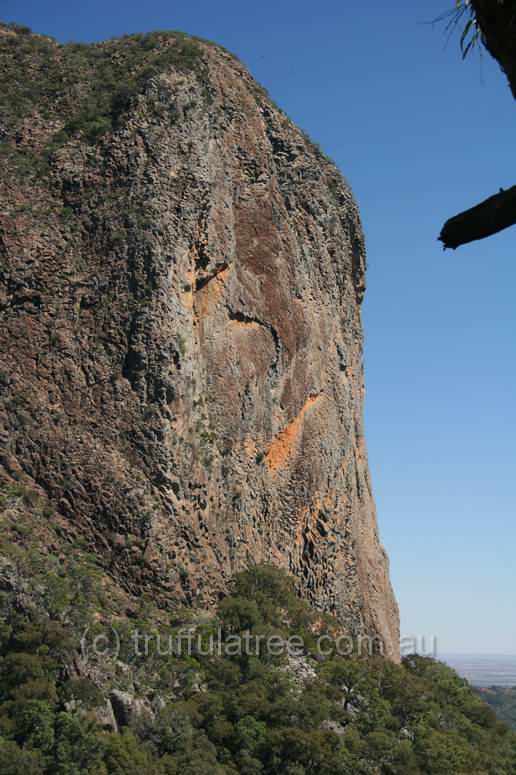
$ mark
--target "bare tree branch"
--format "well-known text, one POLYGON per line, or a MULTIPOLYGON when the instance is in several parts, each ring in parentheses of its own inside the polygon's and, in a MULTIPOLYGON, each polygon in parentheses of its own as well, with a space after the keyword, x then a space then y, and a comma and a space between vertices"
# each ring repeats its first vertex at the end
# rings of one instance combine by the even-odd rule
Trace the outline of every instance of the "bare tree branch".
POLYGON ((439 237, 445 248, 455 249, 461 245, 488 237, 516 224, 516 185, 507 190, 502 190, 479 204, 453 217, 446 222, 439 237))

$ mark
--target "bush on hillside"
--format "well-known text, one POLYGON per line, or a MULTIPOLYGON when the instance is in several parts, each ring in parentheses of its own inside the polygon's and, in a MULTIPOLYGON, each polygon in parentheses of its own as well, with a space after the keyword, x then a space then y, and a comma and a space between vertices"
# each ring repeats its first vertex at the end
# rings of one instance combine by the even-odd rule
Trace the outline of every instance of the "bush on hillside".
POLYGON ((209 655, 204 647, 220 628, 225 639, 242 632, 275 634, 280 638, 317 631, 321 617, 297 597, 292 578, 275 567, 257 566, 235 577, 234 594, 221 601, 218 611, 210 616, 181 608, 165 623, 164 614, 144 605, 137 617, 127 620, 113 609, 100 584, 101 575, 92 558, 73 552, 57 561, 31 548, 3 546, 4 568, 0 605, 2 623, 0 654, 0 771, 8 775, 192 775, 205 771, 225 775, 440 775, 505 775, 516 772, 516 735, 502 724, 474 690, 448 667, 432 660, 412 655, 399 666, 379 658, 309 658, 310 644, 301 659, 312 671, 301 683, 282 656, 274 660, 261 651, 255 655, 209 655), (87 625, 95 633, 114 627, 125 644, 118 655, 95 660, 90 675, 76 675, 81 633, 87 625), (121 722, 118 734, 100 726, 98 709, 105 706, 110 691, 121 688, 126 692, 140 693, 151 712, 121 722), (190 655, 172 653, 162 657, 155 646, 137 657, 128 645, 130 633, 135 627, 152 642, 157 631, 174 635, 185 628, 201 636, 190 655))

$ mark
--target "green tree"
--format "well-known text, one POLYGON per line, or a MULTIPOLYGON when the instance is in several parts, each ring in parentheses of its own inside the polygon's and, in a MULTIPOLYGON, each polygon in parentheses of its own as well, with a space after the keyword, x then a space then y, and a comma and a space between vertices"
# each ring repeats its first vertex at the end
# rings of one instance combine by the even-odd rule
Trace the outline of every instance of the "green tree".
POLYGON ((13 741, 0 738, 0 772, 4 775, 43 775, 45 771, 44 766, 44 761, 41 755, 37 752, 21 748, 13 741))
POLYGON ((96 775, 100 772, 100 768, 104 753, 104 747, 94 724, 89 723, 79 716, 62 712, 57 715, 55 721, 55 743, 53 749, 53 757, 52 772, 56 775, 96 775))
POLYGON ((14 724, 13 736, 17 742, 30 748, 37 749, 45 753, 50 751, 54 743, 54 730, 53 726, 54 718, 52 709, 47 703, 40 700, 29 700, 17 703, 13 706, 12 713, 14 724))

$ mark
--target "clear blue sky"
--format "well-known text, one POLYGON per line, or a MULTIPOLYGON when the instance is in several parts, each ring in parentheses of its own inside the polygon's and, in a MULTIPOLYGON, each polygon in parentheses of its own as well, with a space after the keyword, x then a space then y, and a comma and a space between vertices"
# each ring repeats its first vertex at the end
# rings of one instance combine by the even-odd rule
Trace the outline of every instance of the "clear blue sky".
POLYGON ((369 287, 364 309, 366 335, 367 435, 382 537, 391 558, 392 576, 401 610, 403 634, 437 634, 442 651, 516 653, 515 587, 516 463, 516 363, 515 358, 516 228, 482 243, 445 254, 435 240, 444 219, 515 181, 516 108, 501 73, 487 55, 461 63, 456 40, 443 52, 443 30, 420 25, 453 5, 453 0, 343 2, 339 0, 263 0, 258 4, 232 0, 122 0, 72 2, 61 0, 0 0, 0 16, 64 40, 94 41, 128 32, 176 28, 217 41, 237 53, 276 100, 336 161, 351 184, 360 205, 368 243, 369 287))

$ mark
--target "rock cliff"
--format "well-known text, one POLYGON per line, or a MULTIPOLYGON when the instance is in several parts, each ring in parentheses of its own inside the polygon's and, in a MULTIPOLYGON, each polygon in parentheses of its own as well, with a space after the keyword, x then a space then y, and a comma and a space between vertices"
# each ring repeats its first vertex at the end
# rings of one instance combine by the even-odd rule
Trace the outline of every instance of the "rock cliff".
POLYGON ((388 563, 378 537, 362 424, 363 394, 361 303, 365 286, 364 242, 357 208, 340 172, 272 102, 236 59, 216 46, 178 34, 157 33, 88 46, 58 44, 21 28, 0 27, 1 80, 0 115, 0 388, 1 483, 7 508, 15 497, 25 499, 31 527, 54 549, 60 540, 85 542, 129 596, 150 592, 160 605, 213 603, 225 590, 233 572, 262 560, 287 568, 297 577, 300 591, 320 608, 335 613, 351 632, 382 636, 389 657, 398 654, 398 614, 388 578, 388 563))

